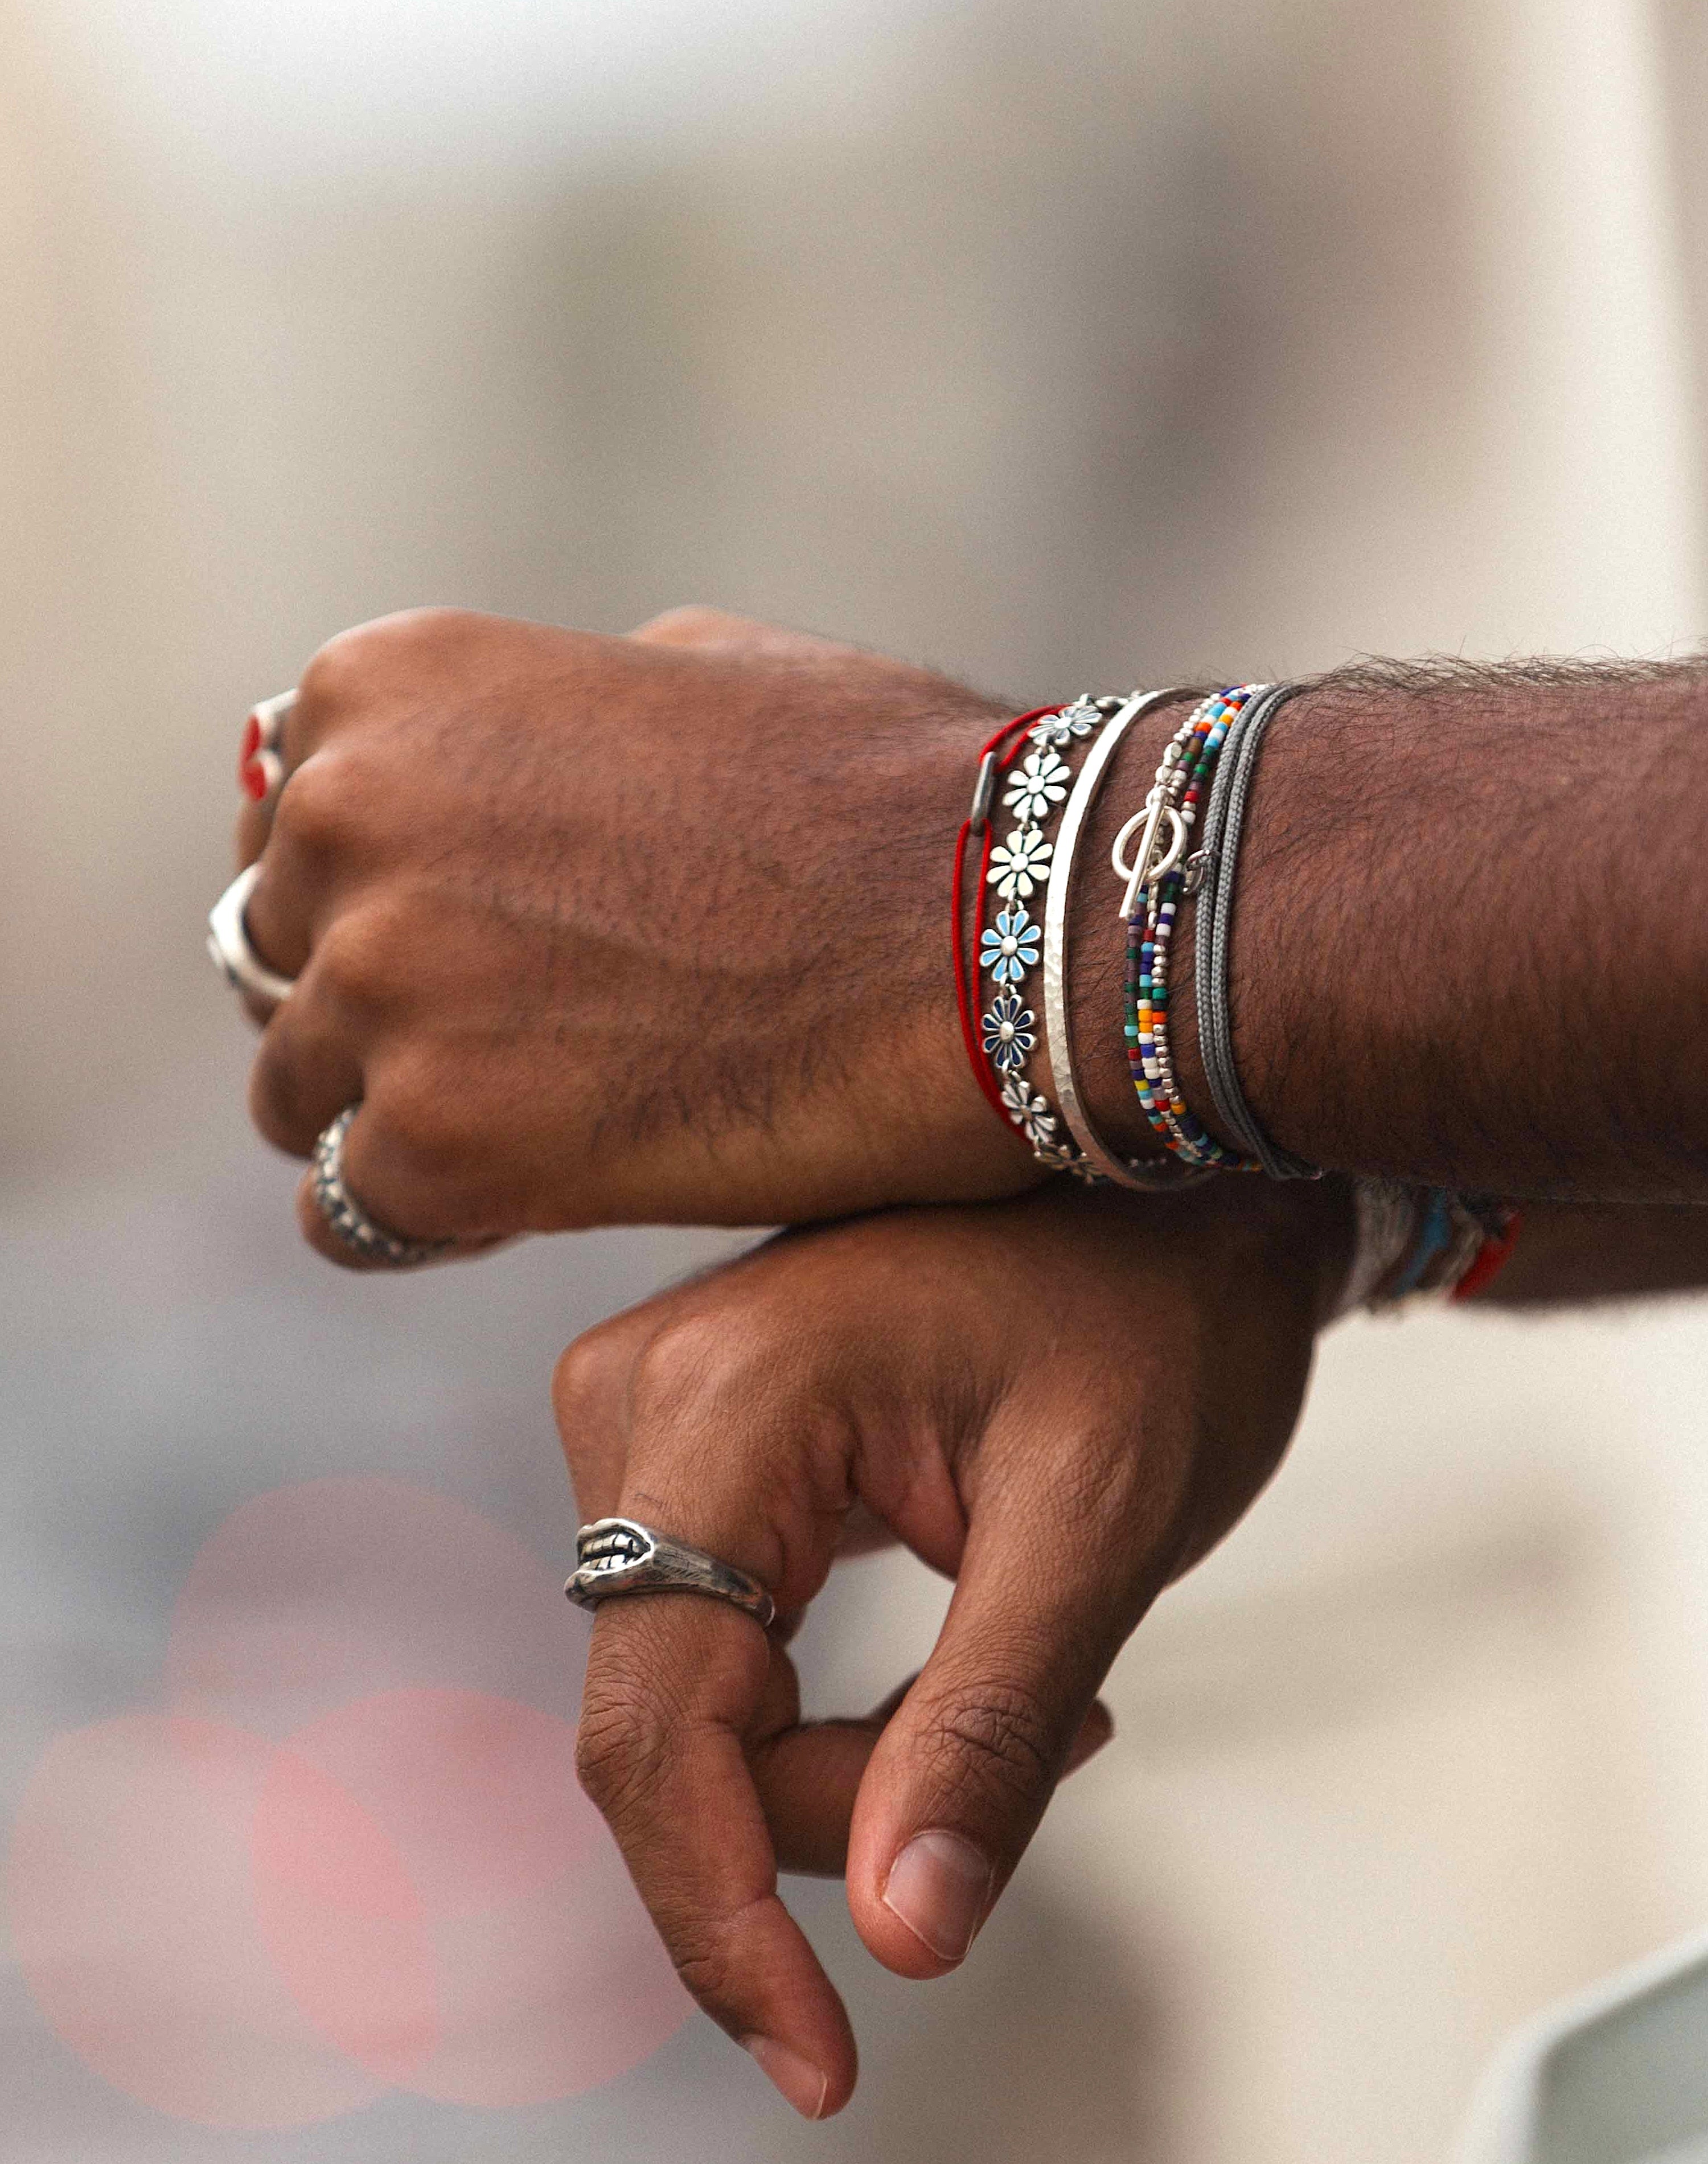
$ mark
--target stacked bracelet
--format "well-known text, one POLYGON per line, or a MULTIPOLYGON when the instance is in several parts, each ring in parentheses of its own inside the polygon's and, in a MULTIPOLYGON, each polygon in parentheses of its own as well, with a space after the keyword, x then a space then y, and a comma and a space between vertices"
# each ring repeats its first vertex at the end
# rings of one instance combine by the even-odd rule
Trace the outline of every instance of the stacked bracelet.
POLYGON ((1081 834, 1095 803, 1102 780, 1128 727, 1142 715, 1181 696, 1177 686, 1142 696, 1136 693, 1109 717, 1087 755, 1061 816, 1045 910, 1043 946, 1045 1053, 1052 1092, 1061 1116, 1091 1174, 1129 1189, 1144 1191, 1176 1190, 1204 1176, 1171 1155, 1135 1159, 1121 1157, 1100 1137, 1080 1095, 1074 1054, 1067 980, 1067 923, 1073 861, 1081 834))
POLYGON ((1266 1175, 1276 1179, 1321 1177, 1319 1169, 1280 1148, 1266 1134, 1244 1095, 1234 1057, 1229 982, 1235 886, 1246 807, 1260 752, 1271 722, 1301 685, 1282 684, 1265 688, 1247 700, 1230 720, 1205 805, 1196 912, 1196 995, 1200 1055, 1210 1095, 1224 1132, 1266 1175))
POLYGON ((1522 1220, 1519 1210, 1494 1199, 1437 1187, 1421 1187, 1365 1176, 1353 1182, 1354 1225, 1354 1258, 1337 1311, 1343 1315, 1360 1308, 1383 1312, 1415 1296, 1436 1294, 1454 1300, 1470 1300, 1491 1283, 1513 1253, 1522 1220))
POLYGON ((974 817, 988 811, 998 782, 1004 784, 1003 806, 1014 822, 1003 844, 987 847, 981 890, 993 888, 1001 906, 992 927, 982 928, 982 911, 976 923, 978 971, 989 983, 989 1004, 980 1020, 982 1048, 997 1074, 999 1106, 1042 1165, 1094 1182, 1099 1176, 1071 1135, 1062 1135, 1061 1115, 1040 1084, 1049 1061, 1034 1059, 1041 1039, 1036 1013, 1024 996, 1024 985, 1040 958, 1044 927, 1027 906, 1051 878, 1056 848, 1045 833, 1073 782, 1072 772, 1062 754, 1095 736, 1110 716, 1134 704, 1134 699, 1084 696, 1061 708, 1040 715, 992 766, 988 753, 979 782, 985 804, 975 798, 974 817))
POLYGON ((1171 1153, 1188 1165, 1244 1170, 1261 1169, 1259 1159, 1229 1150, 1211 1136, 1187 1106, 1175 1076, 1168 1022, 1170 950, 1180 902, 1202 875, 1202 856, 1186 864, 1187 845, 1232 722, 1266 686, 1246 685, 1211 696, 1195 708, 1166 748, 1144 809, 1123 827, 1112 852, 1113 868, 1127 883, 1122 912, 1129 925, 1125 1010, 1126 1051, 1129 1069, 1145 1117, 1171 1153), (1135 827, 1143 832, 1130 866, 1121 854, 1135 827))
POLYGON ((1068 884, 1073 851, 1099 776, 1120 734, 1138 714, 1173 693, 1081 698, 1067 705, 1023 716, 1000 730, 984 745, 971 812, 958 839, 956 855, 954 930, 956 984, 963 1033, 976 1076, 988 1100, 1048 1169, 1068 1171, 1091 1184, 1112 1177, 1132 1187, 1179 1187, 1182 1171, 1172 1160, 1129 1164, 1103 1148, 1084 1114, 1074 1079, 1062 978, 1068 884), (969 840, 984 836, 973 929, 976 977, 984 997, 978 1014, 967 982, 961 917, 965 858, 969 840), (998 788, 1013 824, 1004 843, 997 845, 989 825, 998 788), (1026 987, 1040 959, 1045 970, 1043 1024, 1026 987), (1082 743, 1092 748, 1077 781, 1067 757, 1082 743), (993 924, 985 927, 982 904, 988 889, 998 906, 993 924), (1064 802, 1069 805, 1057 842, 1048 831, 1064 802))

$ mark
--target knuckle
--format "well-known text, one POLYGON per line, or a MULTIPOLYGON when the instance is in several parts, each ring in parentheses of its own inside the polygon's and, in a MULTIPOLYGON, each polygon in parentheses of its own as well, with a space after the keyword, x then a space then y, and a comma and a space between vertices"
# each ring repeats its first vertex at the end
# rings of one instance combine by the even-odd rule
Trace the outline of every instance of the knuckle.
POLYGON ((419 612, 408 612, 369 620, 342 630, 321 646, 309 660, 298 682, 299 702, 321 712, 338 710, 360 697, 376 674, 396 652, 401 638, 419 612))
POLYGON ((501 1198, 495 1198, 482 1181, 474 1149, 398 1127, 368 1099, 363 1122, 345 1153, 345 1174, 369 1213, 399 1237, 478 1244, 505 1237, 515 1228, 506 1220, 501 1198))
POLYGON ((663 643, 689 644, 715 640, 725 636, 742 620, 710 604, 689 603, 673 607, 652 617, 638 628, 635 636, 663 643))
POLYGON ((343 912, 323 931, 314 953, 316 976, 341 1010, 376 1012, 395 1002, 405 975, 395 928, 384 913, 375 909, 343 912))
POLYGON ((305 1098, 301 1079, 292 1064, 270 1040, 265 1042, 251 1069, 249 1086, 249 1108, 252 1123, 265 1139, 276 1148, 291 1154, 306 1156, 318 1130, 305 1098))
POLYGON ((552 1380, 552 1401, 557 1424, 566 1438, 605 1421, 620 1400, 633 1365, 626 1333, 610 1324, 601 1324, 570 1342, 557 1361, 552 1380))
POLYGON ((1054 1775, 1062 1752, 1057 1730, 1032 1691, 1021 1686, 987 1683, 975 1694, 958 1699, 941 1710, 931 1751, 940 1771, 957 1783, 971 1783, 1030 1798, 1054 1775))
POLYGON ((637 1400, 676 1407, 688 1402, 715 1403, 738 1393, 749 1393, 776 1371, 780 1354, 771 1333, 751 1311, 731 1314, 719 1307, 691 1310, 672 1317, 654 1332, 635 1360, 637 1400))
POLYGON ((686 1989, 704 2006, 722 2004, 729 1997, 735 1974, 727 1934, 716 1929, 677 1925, 668 1946, 676 1973, 686 1989))
POLYGON ((600 1690, 590 1684, 584 1699, 577 1730, 575 1762, 578 1781, 602 1815, 616 1825, 644 1813, 662 1787, 670 1759, 669 1729, 663 1714, 642 1692, 616 1679, 600 1690))
POLYGON ((478 1168, 476 1143, 468 1111, 454 1088, 442 1086, 423 1059, 405 1075, 394 1069, 368 1098, 372 1148, 383 1154, 383 1170, 390 1181, 447 1195, 465 1191, 473 1184, 478 1168))
POLYGON ((336 709, 363 696, 380 677, 425 649, 464 638, 484 620, 476 611, 434 605, 394 612, 344 629, 326 642, 309 660, 299 681, 299 699, 320 710, 336 709))
POLYGON ((318 749, 290 773, 277 803, 274 833, 281 843, 311 860, 344 855, 359 843, 369 823, 370 797, 348 753, 318 749))

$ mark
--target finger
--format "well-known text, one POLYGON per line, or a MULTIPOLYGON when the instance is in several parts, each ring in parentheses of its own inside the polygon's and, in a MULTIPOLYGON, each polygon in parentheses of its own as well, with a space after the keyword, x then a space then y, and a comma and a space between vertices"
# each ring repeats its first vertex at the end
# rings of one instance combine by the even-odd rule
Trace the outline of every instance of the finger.
MULTIPOLYGON (((677 1594, 610 1599, 600 1609, 590 1647, 577 1755, 584 1783, 607 1820, 678 1972, 704 2009, 753 2055, 782 2092, 809 2118, 838 2110, 853 2089, 857 2063, 853 2037, 841 2000, 778 1894, 778 1863, 747 1752, 799 1715, 792 1670, 781 1647, 750 1618, 714 1599, 677 1594)), ((822 1508, 800 1500, 818 1477, 834 1489, 844 1463, 836 1447, 827 1452, 838 1471, 805 1474, 792 1436, 793 1480, 780 1478, 776 1408, 725 1330, 659 1328, 633 1363, 615 1423, 627 1447, 618 1510, 747 1571, 768 1587, 785 1615, 805 1607, 829 1567, 841 1491, 822 1508)), ((600 1368, 593 1359, 579 1407, 559 1401, 558 1411, 598 1418, 600 1368)))
POLYGON ((705 2011, 748 2051, 802 2115, 815 2119, 839 2109, 851 2093, 857 2068, 853 2036, 839 1997, 778 1894, 776 1857, 743 1742, 764 1699, 771 1661, 783 1658, 752 1620, 709 1599, 679 1594, 612 1599, 600 1610, 593 1632, 578 1742, 578 1765, 584 1784, 607 1820, 679 1976, 705 2011))
MULTIPOLYGON (((436 1141, 426 1127, 412 1128, 382 1074, 369 1076, 369 1092, 358 1105, 341 1147, 341 1174, 348 1197, 372 1224, 396 1240, 443 1247, 440 1259, 448 1261, 488 1253, 511 1235, 477 1221, 467 1173, 457 1163, 455 1148, 436 1141)), ((304 1175, 297 1193, 298 1226, 308 1244, 329 1262, 358 1271, 394 1267, 354 1247, 335 1230, 322 1211, 312 1170, 304 1175)))
POLYGON ((366 853, 362 792, 351 774, 348 757, 327 748, 306 758, 291 771, 276 801, 270 826, 259 854, 259 871, 245 912, 250 943, 283 974, 300 977, 316 944, 320 927, 339 900, 341 881, 366 853))
MULTIPOLYGON (((825 1720, 788 1727, 750 1752, 753 1773, 781 1871, 838 1878, 846 1872, 851 1819, 862 1780, 883 1733, 911 1684, 904 1687, 863 1720, 825 1720)), ((1114 1731, 1112 1716, 1100 1701, 1093 1704, 1074 1738, 1062 1768, 1062 1778, 1079 1769, 1109 1741, 1114 1731)))
POLYGON ((290 1155, 310 1158, 318 1137, 340 1112, 364 1095, 362 1057, 349 1021, 324 994, 311 968, 289 999, 273 1011, 251 1068, 249 1097, 251 1121, 267 1140, 290 1155))
MULTIPOLYGON (((1071 1756, 1108 1667, 1159 1585, 1134 1530, 1130 1478, 1114 1460, 1090 1505, 1003 1489, 976 1507, 955 1594, 934 1652, 877 1744, 851 1816, 848 1871, 850 1910, 867 1946, 887 1967, 910 1977, 940 1975, 961 1962, 1020 1857, 1071 1756)), ((1034 1463, 1073 1462, 1035 1434, 1027 1439, 1034 1463)))
POLYGON ((557 1361, 552 1380, 551 1399, 579 1520, 584 1523, 617 1514, 627 1452, 626 1427, 631 1384, 639 1352, 657 1326, 656 1301, 607 1319, 573 1340, 557 1361))
POLYGON ((236 824, 234 852, 238 870, 244 869, 261 854, 271 828, 273 807, 270 803, 261 806, 244 799, 241 806, 236 824))

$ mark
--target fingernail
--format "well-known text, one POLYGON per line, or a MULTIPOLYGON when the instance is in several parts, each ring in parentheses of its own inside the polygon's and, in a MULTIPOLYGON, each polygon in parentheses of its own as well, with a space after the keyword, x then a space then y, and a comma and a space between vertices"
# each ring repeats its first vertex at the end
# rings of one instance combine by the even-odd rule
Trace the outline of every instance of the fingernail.
POLYGON ((804 2057, 774 2040, 754 2034, 740 2041, 785 2099, 804 2117, 815 2120, 821 2117, 828 2087, 828 2075, 804 2057))
POLYGON ((904 1848, 893 1866, 883 1896, 884 1903, 940 1959, 957 1962, 965 1957, 982 1918, 992 1878, 991 1867, 974 1845, 947 1830, 932 1829, 917 1836, 904 1848))

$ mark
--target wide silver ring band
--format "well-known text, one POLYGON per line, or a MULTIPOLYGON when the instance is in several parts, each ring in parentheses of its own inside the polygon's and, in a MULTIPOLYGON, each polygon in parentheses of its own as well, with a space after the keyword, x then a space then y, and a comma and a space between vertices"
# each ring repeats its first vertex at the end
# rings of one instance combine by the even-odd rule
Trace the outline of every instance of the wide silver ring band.
POLYGON ((273 969, 254 952, 246 931, 245 910, 260 873, 259 860, 242 870, 217 900, 208 917, 207 952, 228 984, 265 1004, 277 1006, 291 996, 295 980, 273 969))
POLYGON ((315 1147, 311 1174, 312 1195, 321 1216, 338 1241, 367 1263, 390 1268, 412 1268, 440 1258, 453 1247, 453 1242, 411 1240, 390 1232, 369 1216, 345 1183, 343 1169, 343 1146, 359 1106, 349 1106, 321 1134, 315 1147))
POLYGON ((577 1605, 593 1610, 609 1599, 646 1594, 689 1593, 719 1599, 753 1617, 763 1627, 768 1627, 777 1612, 773 1597, 757 1580, 733 1566, 631 1519, 611 1516, 581 1526, 577 1534, 578 1567, 565 1584, 566 1595, 577 1605))

